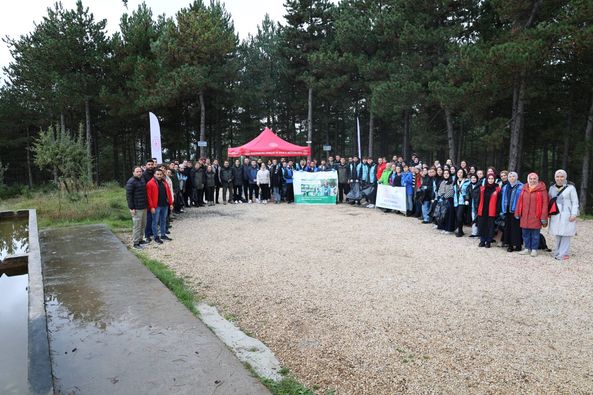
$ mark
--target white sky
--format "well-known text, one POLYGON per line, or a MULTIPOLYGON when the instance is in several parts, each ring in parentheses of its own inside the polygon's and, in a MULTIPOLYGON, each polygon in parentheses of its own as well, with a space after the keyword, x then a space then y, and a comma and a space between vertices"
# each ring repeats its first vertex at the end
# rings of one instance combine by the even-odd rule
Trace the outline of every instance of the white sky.
MULTIPOLYGON (((32 31, 35 22, 39 22, 46 13, 47 8, 52 6, 56 2, 52 0, 8 0, 3 2, 0 14, 0 37, 10 36, 12 39, 32 31)), ((284 0, 222 0, 233 19, 235 28, 242 40, 250 33, 254 34, 257 30, 257 25, 261 23, 267 12, 274 21, 283 23, 284 8, 283 4, 284 0)), ((118 30, 120 17, 126 10, 121 0, 83 0, 83 5, 89 8, 94 15, 96 20, 107 19, 107 32, 112 33, 118 30)), ((151 8, 154 16, 165 14, 173 17, 178 10, 189 5, 191 0, 145 0, 146 4, 151 8)), ((7 66, 12 59, 6 44, 2 41, 0 45, 0 68, 7 66)), ((142 2, 138 0, 128 0, 128 12, 131 13, 142 2)), ((76 0, 61 0, 65 8, 71 8, 75 6, 76 0)), ((5 73, 1 72, 0 85, 5 73)), ((210 0, 204 0, 206 4, 210 0)))

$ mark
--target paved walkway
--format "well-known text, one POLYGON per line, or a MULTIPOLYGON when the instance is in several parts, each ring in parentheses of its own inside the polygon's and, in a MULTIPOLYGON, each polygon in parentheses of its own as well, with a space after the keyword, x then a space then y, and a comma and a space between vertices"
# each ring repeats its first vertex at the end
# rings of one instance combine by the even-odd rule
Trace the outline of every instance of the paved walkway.
POLYGON ((42 262, 45 279, 46 306, 55 392, 66 394, 127 394, 142 393, 167 394, 269 394, 266 388, 260 384, 225 346, 199 319, 195 318, 151 272, 103 225, 48 230, 41 235, 42 262))

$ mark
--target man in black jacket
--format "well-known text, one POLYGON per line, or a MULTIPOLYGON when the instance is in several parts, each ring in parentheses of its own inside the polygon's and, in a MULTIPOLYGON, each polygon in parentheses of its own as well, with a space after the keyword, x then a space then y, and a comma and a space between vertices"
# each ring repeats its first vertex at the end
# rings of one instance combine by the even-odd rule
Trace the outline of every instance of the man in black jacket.
POLYGON ((242 167, 239 159, 236 159, 234 165, 232 169, 233 177, 233 203, 242 203, 243 172, 243 168, 242 167))
POLYGON ((250 170, 251 166, 249 158, 244 158, 244 161, 242 166, 242 170, 243 190, 244 200, 242 201, 248 202, 249 200, 250 177, 250 170))
POLYGON ((193 195, 194 205, 199 207, 204 206, 204 202, 203 197, 204 197, 205 177, 205 173, 201 162, 197 161, 194 168, 191 173, 191 177, 193 186, 193 195))
POLYGON ((133 248, 137 249, 141 249, 142 237, 143 230, 146 226, 147 218, 147 206, 146 185, 142 176, 143 175, 141 167, 134 167, 133 176, 126 182, 126 195, 128 207, 132 216, 133 222, 133 232, 132 234, 133 248))

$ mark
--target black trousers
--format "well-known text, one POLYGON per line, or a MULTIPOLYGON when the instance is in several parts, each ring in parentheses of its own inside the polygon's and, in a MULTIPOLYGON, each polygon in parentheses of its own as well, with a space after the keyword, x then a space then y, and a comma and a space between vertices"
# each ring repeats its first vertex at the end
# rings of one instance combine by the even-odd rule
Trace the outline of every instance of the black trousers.
POLYGON ((242 185, 234 185, 233 188, 233 200, 236 201, 241 201, 243 200, 242 193, 242 185))
POLYGON ((214 191, 215 187, 206 187, 206 201, 209 202, 213 202, 214 200, 214 191))
POLYGON ((261 199, 264 200, 270 200, 270 189, 269 184, 260 184, 261 192, 261 199))
POLYGON ((218 185, 214 187, 215 197, 215 199, 216 203, 219 203, 219 197, 220 189, 220 185, 219 187, 218 185))
POLYGON ((458 233, 463 234, 463 228, 466 210, 466 206, 464 205, 460 205, 455 208, 456 212, 456 223, 455 221, 457 231, 458 233))
POLYGON ((249 200, 249 196, 250 186, 249 181, 245 181, 244 179, 243 184, 243 189, 244 201, 248 201, 249 200))
POLYGON ((339 183, 338 186, 339 202, 342 203, 344 199, 345 195, 347 195, 350 191, 350 187, 348 183, 339 183))
POLYGON ((222 187, 223 195, 222 193, 223 202, 227 202, 231 200, 231 196, 233 192, 233 188, 231 183, 225 182, 222 183, 222 187))
POLYGON ((286 198, 287 202, 294 202, 294 192, 293 185, 292 183, 288 183, 287 185, 286 183, 287 189, 286 198))
POLYGON ((259 188, 257 184, 249 184, 249 193, 248 200, 252 200, 253 198, 254 195, 256 199, 259 199, 259 188))
POLYGON ((477 220, 478 226, 478 233, 480 237, 481 241, 488 242, 492 242, 494 235, 494 217, 484 216, 478 216, 477 220))
POLYGON ((520 227, 520 220, 515 219, 514 213, 506 213, 505 216, 505 225, 503 235, 503 243, 507 244, 510 246, 518 248, 523 244, 522 231, 520 227))
POLYGON ((201 205, 205 204, 204 203, 203 198, 204 193, 204 189, 202 189, 194 188, 193 192, 194 192, 193 198, 194 204, 201 205))

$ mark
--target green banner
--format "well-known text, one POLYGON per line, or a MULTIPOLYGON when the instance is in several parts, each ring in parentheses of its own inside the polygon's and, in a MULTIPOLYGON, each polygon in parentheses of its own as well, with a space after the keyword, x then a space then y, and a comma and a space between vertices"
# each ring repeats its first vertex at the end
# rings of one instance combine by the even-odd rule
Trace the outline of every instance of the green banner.
POLYGON ((293 177, 293 183, 295 203, 300 204, 315 204, 319 205, 336 204, 336 198, 338 190, 337 171, 321 172, 316 172, 312 173, 300 171, 295 171, 293 177))

